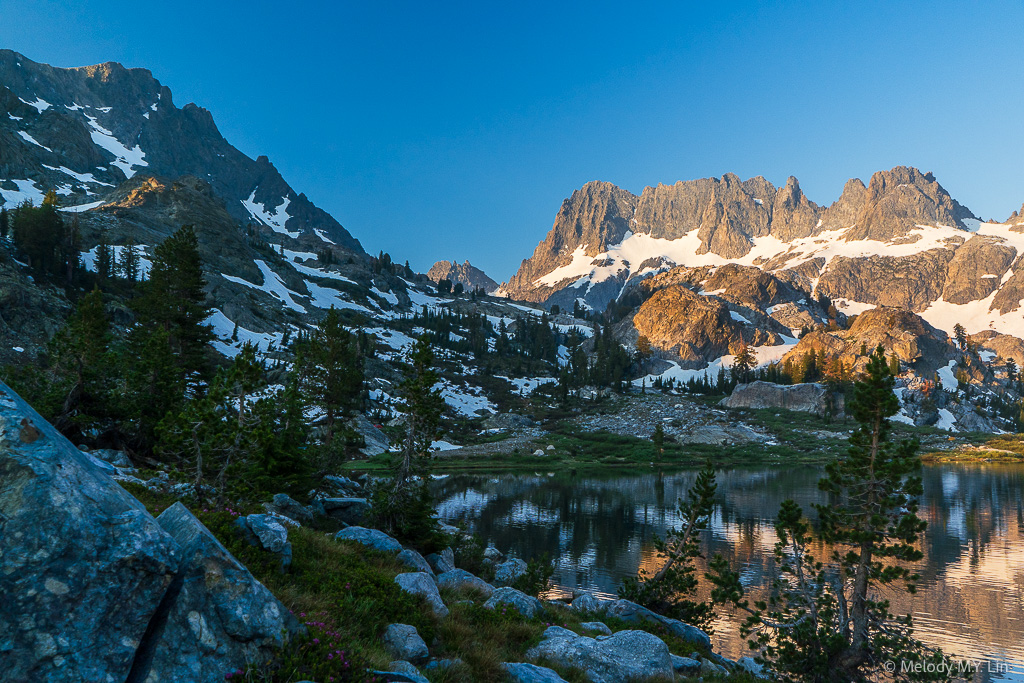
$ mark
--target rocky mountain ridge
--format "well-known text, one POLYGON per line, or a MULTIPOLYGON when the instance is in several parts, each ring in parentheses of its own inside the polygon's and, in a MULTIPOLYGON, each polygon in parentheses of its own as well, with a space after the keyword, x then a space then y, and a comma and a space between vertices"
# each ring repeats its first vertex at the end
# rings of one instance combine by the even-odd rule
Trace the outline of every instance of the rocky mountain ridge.
POLYGON ((10 208, 28 198, 38 204, 46 190, 55 189, 65 205, 88 206, 113 187, 141 172, 172 178, 193 175, 209 183, 215 195, 222 199, 229 214, 238 221, 258 223, 285 237, 306 235, 357 254, 364 254, 359 242, 332 217, 289 186, 265 155, 253 160, 228 143, 219 132, 210 112, 190 102, 181 108, 175 106, 170 89, 158 82, 147 69, 129 69, 113 62, 67 69, 37 63, 11 50, 0 50, 0 205, 10 208))
POLYGON ((1024 220, 1017 213, 1004 223, 983 223, 948 194, 931 174, 904 166, 874 174, 867 186, 855 178, 847 183, 840 198, 827 208, 808 200, 793 177, 779 189, 760 176, 744 181, 733 175, 648 187, 638 196, 604 182, 589 183, 564 201, 550 232, 500 292, 512 298, 571 308, 576 302, 598 310, 624 297, 640 280, 675 269, 705 269, 709 278, 717 268, 733 265, 757 268, 801 290, 787 300, 830 298, 841 311, 852 314, 879 304, 911 309, 948 332, 956 319, 975 332, 987 329, 1024 336, 1024 325, 1008 314, 1019 309, 1024 293, 1019 268, 1024 247, 1024 220))
POLYGON ((460 283, 468 290, 480 288, 489 293, 496 291, 499 285, 482 270, 471 265, 468 259, 461 264, 454 261, 441 260, 434 263, 426 273, 428 278, 435 283, 445 279, 450 280, 453 284, 460 283))

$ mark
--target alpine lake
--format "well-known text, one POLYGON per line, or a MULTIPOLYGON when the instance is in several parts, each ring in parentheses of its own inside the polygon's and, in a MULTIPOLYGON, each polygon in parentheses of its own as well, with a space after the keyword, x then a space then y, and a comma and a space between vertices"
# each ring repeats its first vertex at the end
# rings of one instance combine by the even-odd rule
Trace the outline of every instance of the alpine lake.
MULTIPOLYGON (((941 647, 973 681, 1024 681, 1024 464, 925 464, 922 474, 924 489, 919 516, 929 524, 920 545, 924 558, 914 567, 920 575, 916 595, 902 590, 886 590, 894 615, 912 614, 916 636, 930 646, 941 647)), ((661 566, 652 538, 679 524, 677 502, 695 480, 696 470, 582 474, 569 471, 504 474, 435 475, 432 485, 443 521, 464 525, 504 553, 527 559, 547 553, 556 565, 548 597, 566 597, 577 587, 610 599, 623 578, 661 566)), ((819 466, 726 469, 717 473, 717 507, 703 540, 706 559, 720 552, 740 574, 750 598, 764 597, 775 574, 775 516, 783 499, 794 499, 813 521, 813 504, 826 502, 816 484, 824 472, 819 466)), ((745 615, 721 606, 711 633, 715 650, 733 659, 750 653, 738 630, 745 615)), ((710 584, 703 577, 698 596, 708 598, 710 584)), ((698 568, 701 578, 708 566, 705 558, 698 568)))

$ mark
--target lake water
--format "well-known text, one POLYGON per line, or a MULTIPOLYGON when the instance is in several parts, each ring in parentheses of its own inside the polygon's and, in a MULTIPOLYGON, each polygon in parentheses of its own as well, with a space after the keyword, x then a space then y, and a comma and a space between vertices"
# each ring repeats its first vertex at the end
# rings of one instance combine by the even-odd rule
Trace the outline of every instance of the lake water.
MULTIPOLYGON (((980 662, 974 680, 1024 681, 1024 470, 1024 466, 973 464, 926 466, 923 473, 924 492, 919 515, 928 522, 918 569, 921 579, 917 595, 896 592, 892 597, 894 614, 913 614, 918 638, 958 658, 980 662)), ((555 560, 554 594, 566 594, 579 587, 610 598, 623 577, 636 575, 638 568, 657 569, 658 561, 651 537, 679 524, 676 503, 695 479, 695 471, 652 473, 604 476, 564 473, 453 475, 435 480, 441 517, 447 522, 464 522, 490 545, 524 559, 547 553, 555 560)), ((718 472, 718 508, 708 532, 707 557, 721 552, 739 572, 749 589, 767 584, 773 575, 774 518, 783 499, 793 498, 812 516, 811 504, 823 500, 816 486, 823 470, 809 467, 730 470, 718 472)), ((717 651, 734 658, 748 653, 737 632, 741 616, 726 612, 715 622, 713 640, 717 651)))

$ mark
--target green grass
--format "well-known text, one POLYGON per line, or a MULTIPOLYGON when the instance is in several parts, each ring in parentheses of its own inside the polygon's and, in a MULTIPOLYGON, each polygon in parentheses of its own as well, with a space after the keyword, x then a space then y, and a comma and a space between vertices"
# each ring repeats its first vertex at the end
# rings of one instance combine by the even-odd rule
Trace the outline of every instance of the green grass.
MULTIPOLYGON (((448 668, 422 671, 434 683, 482 683, 506 681, 502 662, 525 661, 525 652, 539 642, 546 627, 557 624, 583 635, 582 622, 603 621, 614 631, 634 629, 636 625, 570 610, 567 606, 545 604, 545 611, 529 620, 512 608, 492 610, 482 607, 482 596, 471 592, 443 590, 442 595, 451 612, 444 620, 436 617, 423 599, 401 591, 393 578, 409 569, 391 557, 353 542, 335 541, 333 535, 307 526, 288 530, 294 556, 289 573, 280 573, 278 557, 246 543, 234 524, 238 516, 250 510, 204 508, 182 500, 207 528, 308 628, 308 635, 290 643, 271 664, 249 668, 239 680, 279 683, 314 680, 320 683, 375 680, 366 669, 385 670, 392 659, 380 642, 387 625, 398 622, 413 625, 428 644, 432 657, 463 660, 461 664, 448 668)), ((175 498, 130 483, 125 487, 157 515, 175 502, 175 498)), ((646 627, 664 640, 674 654, 689 655, 695 648, 656 627, 646 627)), ((570 683, 582 683, 587 680, 581 670, 549 665, 570 683)), ((746 681, 745 677, 733 676, 730 681, 746 681)))

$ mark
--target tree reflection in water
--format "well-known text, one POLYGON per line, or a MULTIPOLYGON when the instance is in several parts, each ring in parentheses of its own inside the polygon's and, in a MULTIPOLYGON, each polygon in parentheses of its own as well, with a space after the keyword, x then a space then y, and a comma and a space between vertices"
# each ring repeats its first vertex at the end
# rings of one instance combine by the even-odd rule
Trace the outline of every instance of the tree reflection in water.
MULTIPOLYGON (((695 471, 621 475, 579 475, 572 473, 539 473, 532 475, 453 475, 434 481, 441 516, 450 523, 465 522, 489 544, 525 559, 547 552, 556 559, 553 593, 564 594, 579 586, 609 598, 623 577, 636 574, 638 568, 656 569, 660 561, 650 539, 677 523, 675 503, 697 476, 695 471)), ((928 522, 918 595, 892 594, 894 613, 912 613, 919 637, 955 656, 1009 664, 1010 673, 999 680, 1024 680, 1024 466, 974 464, 926 466, 923 472, 924 494, 920 516, 928 522)), ((728 470, 718 473, 718 509, 710 525, 709 556, 719 551, 739 569, 747 586, 765 586, 773 574, 774 517, 782 500, 793 498, 808 512, 812 503, 824 500, 816 485, 822 470, 809 467, 728 470)), ((716 648, 731 657, 746 654, 738 633, 739 616, 724 611, 715 625, 716 648)), ((996 680, 984 667, 975 680, 996 680)), ((702 584, 703 596, 711 589, 702 584)))

